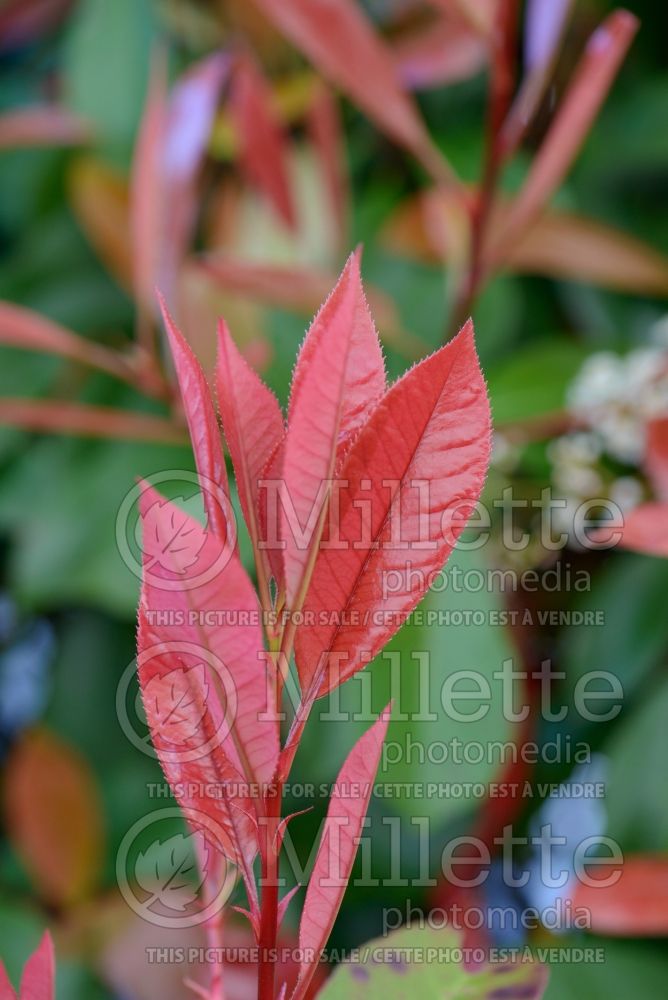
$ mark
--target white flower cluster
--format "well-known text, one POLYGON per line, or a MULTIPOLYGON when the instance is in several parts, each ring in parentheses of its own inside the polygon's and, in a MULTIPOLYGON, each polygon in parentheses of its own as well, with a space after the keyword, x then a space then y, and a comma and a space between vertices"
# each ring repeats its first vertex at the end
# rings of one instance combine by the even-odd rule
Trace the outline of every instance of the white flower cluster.
MULTIPOLYGON (((668 413, 668 317, 653 328, 651 345, 639 348, 622 357, 611 352, 599 352, 588 358, 569 389, 566 404, 579 430, 554 439, 549 446, 548 454, 553 467, 553 484, 573 509, 585 499, 604 498, 614 501, 625 513, 645 499, 645 488, 641 479, 632 474, 611 478, 602 461, 604 455, 630 467, 641 467, 645 455, 647 426, 651 419, 668 413)), ((564 528, 570 518, 568 509, 563 516, 564 528)))
POLYGON ((598 436, 603 450, 625 464, 636 465, 642 461, 645 450, 647 422, 652 418, 668 412, 668 349, 658 345, 635 350, 623 358, 607 351, 595 354, 586 361, 570 389, 567 402, 570 410, 579 425, 588 428, 598 436))

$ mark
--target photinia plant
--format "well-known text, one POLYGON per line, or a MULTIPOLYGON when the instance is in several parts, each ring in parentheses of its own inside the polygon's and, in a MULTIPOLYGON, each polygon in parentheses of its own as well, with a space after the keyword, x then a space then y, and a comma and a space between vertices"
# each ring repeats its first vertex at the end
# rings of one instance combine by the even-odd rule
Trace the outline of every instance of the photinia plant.
POLYGON ((54 1000, 55 994, 55 963, 53 943, 51 936, 47 930, 43 936, 38 947, 26 962, 21 979, 20 990, 17 995, 10 982, 2 961, 0 961, 0 1000, 54 1000))
MULTIPOLYGON (((188 822, 211 850, 239 869, 247 898, 247 915, 258 943, 258 996, 263 1000, 286 995, 286 985, 275 981, 277 932, 289 898, 279 899, 278 865, 287 818, 282 817, 282 793, 313 703, 358 671, 383 647, 422 597, 426 586, 414 583, 445 563, 480 494, 490 455, 490 411, 470 321, 450 343, 418 364, 388 389, 381 346, 362 290, 359 253, 355 253, 309 329, 294 370, 286 424, 276 399, 242 357, 224 323, 220 323, 216 380, 219 413, 254 554, 257 591, 240 560, 214 403, 198 362, 164 307, 164 316, 196 459, 206 514, 206 527, 144 484, 141 495, 144 565, 138 636, 138 667, 148 723, 162 767, 188 822), (286 738, 280 734, 285 688, 293 652, 301 694, 286 738), (390 571, 404 581, 389 598, 383 596, 382 576, 390 571), (260 882, 253 865, 260 856, 260 882)), ((323 834, 304 901, 299 933, 301 961, 294 999, 306 997, 346 890, 391 711, 390 705, 350 753, 333 788, 323 834)), ((221 969, 213 969, 206 997, 221 997, 221 969)), ((219 940, 220 919, 207 925, 212 940, 219 940)))

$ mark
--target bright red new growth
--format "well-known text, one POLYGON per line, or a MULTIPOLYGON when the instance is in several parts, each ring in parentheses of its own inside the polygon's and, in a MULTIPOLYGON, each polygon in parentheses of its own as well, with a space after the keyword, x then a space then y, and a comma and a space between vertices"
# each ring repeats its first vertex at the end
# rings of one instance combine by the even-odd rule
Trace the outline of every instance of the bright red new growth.
POLYGON ((242 165, 249 179, 269 200, 287 226, 293 230, 296 226, 296 215, 291 191, 286 141, 281 124, 273 110, 271 89, 254 60, 249 56, 242 56, 238 58, 232 81, 230 112, 237 129, 242 165))
POLYGON ((227 477, 219 429, 211 396, 205 376, 192 349, 169 315, 165 303, 161 300, 162 312, 175 366, 187 422, 190 433, 206 511, 212 530, 222 539, 227 538, 227 527, 220 490, 226 497, 228 493, 227 477))
POLYGON ((337 286, 316 317, 302 346, 293 377, 288 416, 288 427, 280 468, 284 489, 280 513, 280 537, 285 543, 283 557, 288 605, 293 608, 303 601, 307 574, 319 541, 322 521, 336 466, 385 389, 384 364, 378 338, 365 301, 359 273, 359 255, 352 255, 337 286))
POLYGON ((331 612, 325 625, 304 625, 297 634, 296 657, 302 688, 307 690, 315 680, 321 696, 354 673, 383 647, 430 585, 432 574, 440 569, 467 522, 483 484, 490 455, 490 414, 484 383, 475 352, 471 323, 454 340, 408 372, 378 404, 350 451, 339 476, 347 485, 340 499, 338 537, 346 544, 323 548, 318 556, 304 610, 320 621, 324 611, 331 612), (366 504, 371 505, 368 520, 362 515, 366 504), (381 611, 392 612, 391 616, 376 614, 381 611))
POLYGON ((598 886, 576 881, 572 902, 575 907, 584 908, 590 915, 592 932, 603 935, 649 937, 665 936, 668 932, 668 861, 658 856, 629 855, 625 857, 619 880, 612 884, 598 886))
MULTIPOLYGON (((205 836, 207 847, 230 858, 241 870, 248 900, 246 911, 260 947, 259 1000, 271 1000, 285 992, 271 957, 279 925, 293 893, 279 893, 279 858, 287 820, 281 818, 282 791, 313 702, 375 655, 413 609, 450 552, 480 493, 489 459, 491 414, 469 324, 446 346, 416 366, 388 390, 382 352, 360 279, 360 254, 355 253, 309 329, 294 369, 286 427, 277 400, 241 355, 224 323, 220 324, 216 381, 219 410, 235 473, 241 507, 253 544, 259 599, 238 556, 219 432, 209 387, 191 349, 162 306, 204 496, 205 525, 142 483, 140 501, 143 531, 144 573, 139 615, 138 664, 145 709, 156 752, 191 828, 205 836), (294 648, 302 700, 282 749, 278 714, 294 648), (257 888, 252 864, 260 853, 261 893, 257 888), (273 506, 266 497, 274 479, 280 492, 273 506), (198 791, 213 785, 221 791, 215 798, 198 791)), ((325 947, 351 871, 389 719, 387 710, 351 751, 336 782, 301 921, 300 944, 308 957, 325 947)), ((294 1000, 306 998, 318 963, 307 957, 302 965, 294 1000)))
POLYGON ((284 435, 284 420, 277 400, 244 358, 236 346, 226 325, 221 322, 219 328, 216 382, 218 405, 224 433, 233 463, 241 506, 256 552, 260 533, 258 522, 259 486, 268 464, 280 445, 284 435))
POLYGON ((395 69, 391 51, 378 34, 356 0, 338 0, 334 3, 321 0, 254 0, 268 19, 302 51, 328 79, 340 87, 389 135, 412 152, 437 179, 451 180, 449 168, 433 145, 417 109, 408 93, 401 87, 395 69))
POLYGON ((299 932, 299 944, 305 955, 300 972, 300 981, 293 998, 302 997, 318 964, 318 957, 326 944, 342 901, 352 869, 358 842, 373 787, 392 707, 388 705, 377 721, 358 741, 347 758, 333 787, 326 821, 304 905, 299 932))
POLYGON ((0 1000, 55 1000, 55 960, 53 942, 50 934, 47 930, 43 936, 36 950, 28 959, 24 967, 18 997, 12 986, 3 965, 0 960, 0 1000))

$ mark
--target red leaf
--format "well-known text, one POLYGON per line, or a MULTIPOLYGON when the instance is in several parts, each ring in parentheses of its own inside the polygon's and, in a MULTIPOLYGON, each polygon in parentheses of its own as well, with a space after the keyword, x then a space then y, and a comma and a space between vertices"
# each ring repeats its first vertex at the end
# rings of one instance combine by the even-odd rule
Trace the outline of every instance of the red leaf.
POLYGON ((164 418, 145 413, 137 413, 105 407, 92 406, 61 400, 35 400, 4 397, 0 401, 0 423, 31 431, 68 434, 76 436, 145 441, 182 445, 186 443, 185 435, 179 426, 164 418))
POLYGON ((53 944, 50 933, 46 931, 37 949, 30 957, 25 965, 21 981, 20 994, 20 1000, 53 1000, 55 993, 55 960, 53 944))
POLYGON ((164 53, 160 49, 152 59, 146 100, 136 142, 132 165, 130 195, 130 219, 132 239, 134 293, 141 309, 152 315, 154 307, 154 290, 156 286, 166 287, 167 276, 161 273, 161 262, 164 252, 163 233, 164 193, 160 179, 165 138, 167 113, 167 68, 164 53))
POLYGON ((297 884, 283 896, 279 903, 277 917, 277 923, 280 928, 290 903, 299 890, 301 889, 301 885, 297 884))
POLYGON ((349 181, 345 156, 343 130, 338 107, 335 97, 327 86, 322 83, 315 88, 312 101, 309 107, 307 123, 309 134, 319 161, 320 167, 338 232, 340 243, 345 245, 348 228, 350 209, 349 181))
MULTIPOLYGON (((643 242, 602 223, 567 212, 547 208, 511 246, 505 248, 504 267, 516 273, 542 274, 654 297, 668 296, 668 259, 643 242)), ((430 263, 457 259, 460 248, 453 200, 434 189, 407 200, 397 209, 384 228, 384 243, 395 252, 430 263)), ((490 222, 491 242, 497 237, 500 241, 513 211, 513 203, 497 199, 490 222)))
POLYGON ((92 136, 91 126, 84 120, 63 109, 46 106, 36 106, 13 111, 0 115, 0 149, 82 145, 90 141, 92 136))
POLYGON ((171 249, 168 265, 175 272, 189 242, 196 219, 197 205, 196 184, 215 118, 221 90, 229 74, 231 59, 224 53, 214 53, 192 66, 176 83, 169 98, 163 164, 167 216, 164 238, 171 249))
POLYGON ((484 37, 489 37, 492 31, 496 8, 497 0, 431 0, 432 5, 451 15, 456 16, 462 20, 484 37))
POLYGON ((389 719, 389 705, 377 721, 358 741, 347 758, 338 776, 333 789, 321 840, 307 891, 300 923, 299 946, 305 954, 293 1000, 303 997, 318 966, 321 951, 326 945, 342 901, 352 869, 363 824, 377 771, 389 719))
POLYGON ((531 0, 526 9, 525 28, 525 73, 521 88, 515 99, 504 124, 501 138, 503 152, 506 157, 516 149, 535 117, 555 68, 561 42, 574 0, 531 0))
POLYGON ((0 52, 19 48, 49 32, 62 20, 72 5, 72 0, 7 0, 0 6, 0 52))
MULTIPOLYGON (((312 317, 331 290, 336 281, 336 275, 315 268, 258 263, 240 260, 218 254, 197 259, 194 265, 200 273, 205 274, 225 290, 253 300, 255 304, 262 303, 300 313, 312 317)), ((382 291, 366 284, 368 300, 386 341, 411 358, 424 356, 425 346, 417 337, 408 335, 402 328, 392 299, 382 291)))
POLYGON ((668 861, 664 858, 638 855, 626 857, 621 868, 621 876, 615 884, 604 886, 589 886, 577 881, 573 894, 573 906, 585 909, 590 915, 592 932, 603 935, 651 937, 668 935, 668 861))
POLYGON ((340 480, 347 484, 339 499, 339 537, 343 545, 320 548, 304 609, 328 624, 302 624, 296 636, 296 658, 303 692, 316 683, 321 696, 354 673, 379 651, 401 625, 428 588, 430 574, 441 568, 463 528, 482 489, 490 454, 490 412, 484 381, 476 355, 472 325, 470 321, 455 339, 409 371, 388 392, 369 417, 340 471, 340 480), (341 676, 328 669, 326 653, 339 653, 341 676), (384 595, 385 580, 392 582, 392 594, 384 595))
POLYGON ((0 959, 0 1000, 17 1000, 17 996, 8 977, 2 961, 0 959))
POLYGON ((198 268, 216 281, 223 289, 267 304, 312 316, 331 290, 334 280, 328 272, 304 267, 259 263, 216 254, 198 259, 198 268))
POLYGON ((284 420, 276 398, 242 356, 231 337, 226 325, 222 322, 219 327, 219 347, 216 374, 217 397, 224 432, 234 467, 240 502, 256 553, 259 539, 258 514, 259 485, 271 456, 275 453, 284 435, 284 420))
POLYGON ((610 89, 638 27, 638 20, 628 12, 621 10, 615 12, 599 27, 590 40, 581 62, 545 139, 537 155, 519 196, 515 201, 505 229, 489 253, 493 264, 499 261, 540 213, 563 180, 589 132, 610 89))
POLYGON ((407 88, 418 90, 432 88, 470 78, 483 69, 487 61, 488 47, 484 39, 471 27, 445 17, 440 18, 400 38, 394 45, 394 59, 398 75, 407 88))
POLYGON ((164 61, 159 57, 154 61, 147 99, 133 164, 132 209, 136 291, 148 307, 153 305, 153 289, 157 285, 163 289, 168 302, 172 306, 177 268, 188 246, 196 219, 196 183, 217 109, 220 91, 229 69, 229 59, 224 55, 217 53, 197 63, 177 82, 168 99, 164 61))
POLYGON ((272 104, 272 92, 254 60, 245 56, 238 58, 232 81, 230 100, 230 112, 239 136, 242 166, 249 179, 268 199, 288 227, 296 229, 296 216, 291 192, 286 139, 272 104))
MULTIPOLYGON (((160 564, 156 564, 150 552, 145 556, 142 613, 145 619, 147 610, 166 613, 155 618, 162 623, 153 626, 146 620, 145 630, 151 630, 159 642, 181 641, 189 642, 221 661, 229 673, 228 682, 234 686, 230 694, 236 702, 234 723, 224 741, 225 752, 237 768, 252 781, 267 783, 273 778, 278 751, 278 737, 275 718, 267 706, 268 697, 265 664, 260 654, 263 649, 260 612, 255 591, 237 556, 229 545, 224 546, 216 535, 205 531, 206 538, 193 564, 189 551, 184 561, 178 547, 165 549, 160 564)), ((145 524, 153 517, 156 523, 163 523, 162 534, 167 538, 174 518, 174 505, 165 502, 149 487, 141 495, 142 518, 145 524)), ((201 526, 187 515, 180 513, 175 517, 187 532, 202 532, 201 526)), ((213 684, 212 689, 220 695, 220 684, 213 684)))
POLYGON ((226 515, 220 501, 220 489, 228 496, 227 475, 219 428, 208 384, 198 361, 188 343, 171 318, 162 299, 161 304, 165 326, 167 331, 191 438, 206 511, 211 527, 219 537, 226 539, 228 530, 226 515))
POLYGON ((26 308, 7 302, 0 302, 0 343, 23 349, 48 352, 101 370, 118 378, 128 380, 130 374, 130 370, 118 353, 78 335, 38 313, 26 308))
MULTIPOLYGON (((197 828, 197 815, 202 813, 221 826, 221 834, 215 849, 228 851, 242 870, 252 908, 256 897, 252 867, 258 844, 254 818, 258 799, 273 776, 278 755, 278 728, 264 662, 259 655, 263 647, 259 610, 256 594, 236 554, 209 532, 195 563, 185 567, 178 552, 168 550, 157 567, 151 555, 145 556, 138 639, 138 665, 145 706, 154 745, 164 771, 190 824, 197 828)), ((148 487, 141 494, 141 512, 145 523, 157 505, 156 521, 164 517, 163 535, 169 535, 173 507, 148 487)), ((187 530, 197 531, 196 522, 187 519, 187 530)))
MULTIPOLYGON (((544 274, 642 295, 664 297, 668 296, 668 260, 652 247, 612 227, 569 213, 546 210, 508 250, 504 266, 519 273, 544 274)), ((503 217, 512 215, 512 205, 498 212, 499 233, 503 233, 503 217)))
POLYGON ((23 734, 13 748, 5 767, 4 791, 6 823, 10 838, 30 877, 38 896, 54 907, 65 909, 80 905, 92 897, 98 884, 104 853, 104 827, 101 804, 95 779, 85 759, 47 730, 32 730, 23 734))
POLYGON ((399 84, 389 49, 377 34, 356 0, 310 0, 255 0, 268 19, 302 51, 324 75, 343 90, 382 129, 417 157, 433 175, 449 183, 453 178, 449 167, 432 143, 412 99, 399 84))
POLYGON ((365 300, 359 273, 359 254, 350 258, 336 287, 316 317, 302 345, 293 376, 286 435, 281 466, 287 501, 293 506, 297 523, 292 526, 284 504, 281 510, 279 536, 285 540, 284 560, 287 600, 291 608, 296 606, 308 572, 309 554, 319 538, 319 517, 325 506, 335 466, 385 390, 385 373, 381 349, 365 300), (305 539, 299 539, 293 529, 304 532, 305 539))
POLYGON ((142 546, 146 564, 152 571, 155 567, 169 570, 177 559, 181 574, 186 577, 188 570, 195 564, 206 541, 206 530, 198 522, 191 519, 179 508, 167 500, 161 500, 152 505, 143 519, 143 535, 142 546), (151 563, 146 563, 147 558, 151 563))
POLYGON ((645 465, 657 496, 663 500, 668 501, 668 416, 650 422, 647 429, 648 437, 645 465))
MULTIPOLYGON (((668 558, 668 503, 662 502, 650 502, 635 508, 625 515, 623 533, 620 544, 623 548, 650 555, 668 558)), ((603 528, 594 534, 594 538, 603 541, 610 538, 610 529, 603 528)))

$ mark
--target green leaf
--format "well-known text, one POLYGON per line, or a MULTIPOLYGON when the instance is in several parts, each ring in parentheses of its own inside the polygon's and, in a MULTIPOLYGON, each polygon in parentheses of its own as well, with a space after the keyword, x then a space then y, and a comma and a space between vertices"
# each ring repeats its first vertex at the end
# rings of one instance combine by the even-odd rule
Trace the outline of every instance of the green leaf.
POLYGON ((594 954, 600 950, 603 960, 568 960, 555 961, 551 967, 549 983, 544 1000, 626 1000, 630 997, 645 998, 658 998, 664 995, 666 981, 668 977, 668 961, 663 944, 652 945, 644 942, 598 939, 588 936, 586 940, 560 937, 557 942, 559 947, 578 950, 582 956, 583 948, 594 954))
POLYGON ((565 404, 566 389, 580 367, 587 352, 582 345, 562 339, 551 338, 518 352, 511 361, 493 370, 489 377, 489 389, 492 406, 492 414, 495 426, 542 416, 563 409, 565 404))
POLYGON ((104 142, 119 153, 128 153, 140 118, 147 81, 149 56, 154 28, 151 0, 81 0, 70 24, 65 53, 65 95, 71 108, 91 120, 104 142))
POLYGON ((648 697, 624 722, 605 749, 609 760, 609 767, 606 788, 606 807, 608 818, 606 834, 618 842, 625 851, 647 852, 668 851, 668 789, 664 777, 668 770, 668 682, 648 693, 648 697))
POLYGON ((491 997, 502 997, 506 1000, 530 1000, 543 996, 546 976, 545 968, 530 962, 514 965, 483 966, 476 972, 469 972, 462 963, 461 941, 457 935, 449 931, 422 928, 401 930, 385 938, 376 939, 360 948, 360 961, 340 964, 317 997, 322 1000, 405 1000, 409 997, 435 998, 440 997, 450 1000, 487 1000, 491 997))
MULTIPOLYGON (((370 667, 371 678, 357 675, 330 698, 318 703, 320 719, 308 725, 298 761, 304 780, 333 780, 343 755, 342 740, 347 746, 368 727, 370 719, 364 716, 365 691, 369 683, 376 712, 393 697, 395 702, 378 781, 419 786, 435 783, 445 794, 419 795, 421 814, 444 823, 480 806, 480 800, 460 794, 448 798, 448 785, 489 782, 499 772, 498 758, 490 759, 488 744, 512 740, 512 726, 503 718, 501 702, 502 686, 491 677, 514 652, 506 628, 493 622, 493 615, 501 610, 502 602, 486 585, 486 565, 480 553, 454 551, 442 576, 434 582, 438 592, 429 593, 413 616, 370 667), (478 690, 488 682, 490 697, 475 698, 468 702, 457 700, 457 692, 478 690), (473 671, 480 680, 457 679, 450 696, 444 687, 454 675, 464 671, 473 671), (460 719, 460 715, 482 714, 483 704, 487 711, 480 719, 460 719), (464 760, 462 746, 475 748, 464 760), (339 712, 347 718, 341 722, 339 712)), ((386 805, 393 813, 414 816, 417 791, 388 800, 386 805)))
POLYGON ((574 689, 580 679, 590 671, 609 671, 621 681, 626 703, 661 661, 668 642, 668 617, 665 613, 665 596, 668 585, 668 561, 629 553, 614 554, 609 563, 593 581, 591 590, 580 598, 575 605, 575 611, 601 613, 604 624, 580 624, 563 632, 560 660, 564 663, 566 675, 566 695, 563 703, 573 704, 574 689))

